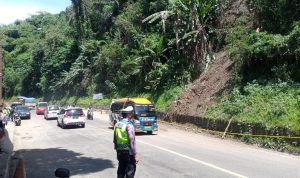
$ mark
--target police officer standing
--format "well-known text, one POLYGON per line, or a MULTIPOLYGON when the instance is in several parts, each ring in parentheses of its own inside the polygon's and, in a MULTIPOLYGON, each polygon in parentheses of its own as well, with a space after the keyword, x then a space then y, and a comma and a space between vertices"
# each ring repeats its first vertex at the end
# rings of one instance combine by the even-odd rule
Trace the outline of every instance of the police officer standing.
POLYGON ((124 119, 116 123, 114 129, 114 142, 115 148, 117 152, 117 158, 119 162, 117 174, 119 178, 134 178, 135 173, 136 169, 136 164, 138 163, 139 159, 137 155, 136 148, 135 132, 133 119, 134 115, 132 106, 128 106, 127 108, 121 110, 124 119))

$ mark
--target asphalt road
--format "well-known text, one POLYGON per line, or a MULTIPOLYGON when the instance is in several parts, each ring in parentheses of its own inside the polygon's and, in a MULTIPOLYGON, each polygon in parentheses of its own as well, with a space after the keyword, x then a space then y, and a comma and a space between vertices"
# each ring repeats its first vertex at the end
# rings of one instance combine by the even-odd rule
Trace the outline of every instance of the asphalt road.
MULTIPOLYGON (((158 135, 149 135, 141 134, 137 135, 137 150, 140 155, 140 161, 137 168, 136 178, 168 178, 185 177, 194 178, 207 177, 211 178, 218 177, 260 177, 264 178, 289 177, 300 177, 299 167, 300 165, 300 158, 298 157, 259 148, 228 140, 224 140, 207 135, 197 134, 180 130, 161 124, 158 135)), ((53 178, 55 169, 59 167, 63 167, 68 168, 71 172, 72 177, 98 178, 103 177, 103 178, 116 177, 117 167, 116 153, 113 148, 112 138, 113 130, 109 128, 108 115, 96 113, 95 119, 87 121, 86 128, 76 128, 62 129, 56 125, 56 120, 45 120, 42 115, 37 116, 32 112, 32 120, 23 120, 21 126, 15 128, 14 140, 15 150, 24 157, 26 170, 28 178, 53 178)))

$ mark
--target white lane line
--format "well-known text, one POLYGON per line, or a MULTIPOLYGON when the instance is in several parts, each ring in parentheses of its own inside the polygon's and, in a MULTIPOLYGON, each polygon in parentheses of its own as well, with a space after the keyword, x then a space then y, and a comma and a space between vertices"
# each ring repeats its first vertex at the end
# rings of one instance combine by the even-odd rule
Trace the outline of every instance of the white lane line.
MULTIPOLYGON (((231 171, 220 167, 203 161, 193 158, 171 150, 158 146, 148 143, 143 141, 137 140, 137 142, 153 147, 167 152, 181 157, 184 158, 191 160, 198 163, 206 166, 220 171, 234 176, 240 178, 248 178, 248 177, 231 171)), ((102 130, 102 132, 104 132, 112 134, 113 133, 105 130, 102 130)), ((89 126, 95 128, 97 127, 91 126, 89 126)))
POLYGON ((147 143, 143 141, 138 140, 137 142, 153 147, 167 152, 182 157, 193 161, 209 167, 220 171, 234 176, 240 178, 247 178, 247 176, 242 175, 228 170, 214 165, 197 159, 187 156, 165 148, 151 144, 147 143))

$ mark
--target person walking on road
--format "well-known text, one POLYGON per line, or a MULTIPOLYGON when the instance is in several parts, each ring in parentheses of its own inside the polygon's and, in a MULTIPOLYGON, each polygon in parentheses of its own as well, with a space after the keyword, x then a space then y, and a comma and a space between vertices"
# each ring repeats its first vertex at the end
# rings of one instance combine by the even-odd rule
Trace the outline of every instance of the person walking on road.
POLYGON ((127 108, 121 110, 124 119, 116 123, 114 129, 114 141, 115 149, 117 153, 117 158, 119 162, 117 173, 117 177, 120 178, 134 178, 134 177, 136 170, 136 164, 138 163, 139 159, 136 151, 136 147, 135 132, 133 120, 133 108, 132 106, 128 106, 127 108))

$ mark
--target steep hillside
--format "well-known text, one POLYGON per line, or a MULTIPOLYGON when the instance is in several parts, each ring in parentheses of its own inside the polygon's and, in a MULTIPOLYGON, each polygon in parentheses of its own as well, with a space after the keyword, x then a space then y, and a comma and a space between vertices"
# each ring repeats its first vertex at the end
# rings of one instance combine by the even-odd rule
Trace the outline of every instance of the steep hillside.
MULTIPOLYGON (((187 85, 181 95, 177 97, 176 101, 171 105, 168 111, 173 114, 178 114, 192 116, 203 116, 209 107, 217 103, 216 99, 230 93, 233 86, 231 82, 232 81, 233 63, 228 54, 229 53, 225 48, 223 51, 219 52, 215 55, 215 59, 208 69, 203 73, 195 80, 191 83, 187 85)), ((246 1, 242 0, 228 0, 223 5, 222 3, 218 21, 219 25, 218 26, 219 30, 223 36, 234 33, 234 27, 240 24, 242 24, 249 29, 254 28, 253 15, 249 10, 246 1)))
POLYGON ((285 1, 275 0, 228 0, 224 5, 220 16, 218 32, 224 37, 221 50, 226 51, 217 53, 216 58, 207 71, 201 74, 199 78, 188 85, 182 93, 171 105, 166 116, 166 120, 182 123, 190 123, 196 126, 209 129, 223 131, 230 121, 229 134, 237 136, 244 141, 270 148, 288 152, 299 153, 300 139, 300 74, 299 70, 300 46, 300 2, 296 0, 285 1))
POLYGON ((187 115, 192 116, 199 116, 203 115, 210 106, 216 103, 216 97, 221 95, 230 91, 230 85, 232 69, 232 61, 227 57, 225 52, 217 53, 215 62, 210 66, 206 72, 201 75, 198 79, 191 83, 187 85, 183 92, 181 96, 180 95, 169 108, 168 112, 175 114, 187 115))
POLYGON ((183 1, 177 0, 173 1, 157 0, 116 1, 106 0, 73 0, 71 6, 59 14, 40 13, 29 18, 9 25, 0 27, 0 42, 3 46, 3 53, 5 65, 5 96, 9 97, 19 95, 42 97, 47 100, 59 99, 74 96, 79 97, 90 96, 94 93, 103 93, 107 98, 144 95, 152 97, 160 95, 171 88, 185 85, 201 72, 207 64, 206 60, 211 52, 210 42, 217 36, 213 31, 216 27, 220 4, 217 0, 197 1, 183 1))

